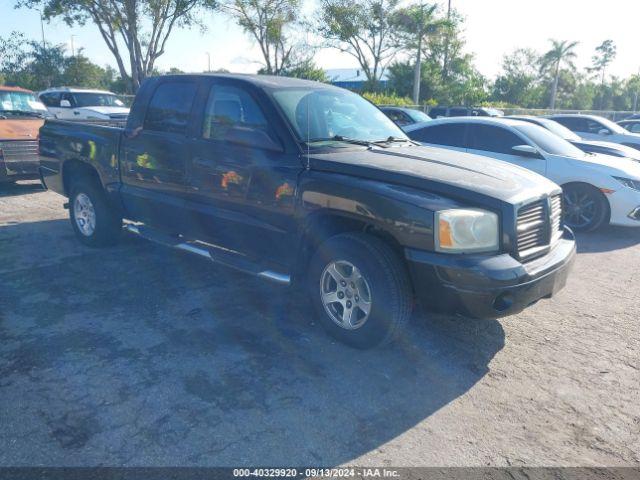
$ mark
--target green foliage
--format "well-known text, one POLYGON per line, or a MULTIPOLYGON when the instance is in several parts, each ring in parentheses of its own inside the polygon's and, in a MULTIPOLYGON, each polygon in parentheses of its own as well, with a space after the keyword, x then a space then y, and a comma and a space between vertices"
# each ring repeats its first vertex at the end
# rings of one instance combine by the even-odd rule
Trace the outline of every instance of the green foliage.
POLYGON ((43 47, 41 43, 34 41, 26 41, 21 34, 14 32, 7 38, 0 38, 0 71, 5 83, 16 85, 36 91, 45 89, 54 86, 67 85, 91 88, 98 88, 113 89, 118 92, 124 91, 119 86, 115 71, 112 67, 103 68, 90 62, 88 58, 84 56, 81 49, 76 56, 66 56, 64 46, 60 45, 48 46, 43 47))
POLYGON ((361 95, 371 102, 377 105, 385 105, 408 106, 413 105, 412 99, 408 97, 404 96, 399 96, 394 94, 375 92, 365 92, 361 95))
POLYGON ((263 70, 265 74, 280 75, 286 70, 295 68, 299 64, 310 59, 309 54, 302 54, 302 49, 296 47, 292 32, 300 24, 301 10, 300 0, 226 0, 222 5, 225 12, 231 16, 237 23, 258 45, 263 57, 263 70), (299 58, 301 54, 303 58, 299 58))
POLYGON ((394 35, 394 19, 400 0, 321 0, 316 22, 316 33, 325 40, 325 46, 335 48, 350 55, 355 58, 367 77, 369 89, 377 90, 380 77, 397 52, 398 48, 394 35))

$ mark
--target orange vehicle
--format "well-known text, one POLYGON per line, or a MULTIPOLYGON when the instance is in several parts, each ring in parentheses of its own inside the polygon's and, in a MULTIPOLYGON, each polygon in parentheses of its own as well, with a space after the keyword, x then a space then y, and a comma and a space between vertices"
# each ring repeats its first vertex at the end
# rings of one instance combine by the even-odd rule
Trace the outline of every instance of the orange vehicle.
POLYGON ((38 166, 39 162, 38 153, 38 141, 39 129, 43 125, 46 112, 46 108, 35 96, 33 92, 17 87, 0 86, 0 183, 24 179, 39 179, 38 166))

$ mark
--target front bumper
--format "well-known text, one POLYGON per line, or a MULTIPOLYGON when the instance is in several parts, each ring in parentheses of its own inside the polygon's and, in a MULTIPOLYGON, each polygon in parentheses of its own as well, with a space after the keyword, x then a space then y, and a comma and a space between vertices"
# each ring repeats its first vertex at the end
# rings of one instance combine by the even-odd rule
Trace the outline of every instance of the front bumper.
POLYGON ((575 257, 576 249, 575 240, 572 232, 565 228, 564 235, 547 255, 523 264, 506 253, 494 256, 478 255, 453 255, 406 249, 405 253, 417 296, 426 306, 448 311, 461 311, 470 316, 482 318, 496 318, 517 313, 543 298, 549 298, 564 287, 575 257))

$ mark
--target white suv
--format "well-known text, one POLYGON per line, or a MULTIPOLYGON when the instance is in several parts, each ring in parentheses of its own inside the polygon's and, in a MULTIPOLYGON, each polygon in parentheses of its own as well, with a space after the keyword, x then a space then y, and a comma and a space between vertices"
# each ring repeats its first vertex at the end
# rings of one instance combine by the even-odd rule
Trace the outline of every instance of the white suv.
POLYGON ((39 93, 39 98, 51 114, 60 119, 97 120, 126 120, 130 110, 124 104, 114 93, 106 91, 63 87, 48 89, 39 93))

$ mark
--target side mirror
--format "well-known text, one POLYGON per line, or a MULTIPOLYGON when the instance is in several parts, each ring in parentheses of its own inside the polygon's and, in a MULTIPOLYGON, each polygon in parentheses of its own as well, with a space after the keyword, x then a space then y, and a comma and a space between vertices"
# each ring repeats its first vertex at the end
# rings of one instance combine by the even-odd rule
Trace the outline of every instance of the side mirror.
POLYGON ((513 147, 512 146, 512 150, 523 156, 539 158, 540 156, 539 150, 537 148, 530 145, 518 145, 513 147))
POLYGON ((60 101, 60 107, 65 108, 70 108, 71 106, 71 102, 68 100, 65 99, 60 101))
POLYGON ((604 128, 598 131, 599 136, 600 135, 606 136, 611 134, 610 130, 604 128))
POLYGON ((225 141, 243 146, 278 152, 283 152, 282 146, 272 139, 267 133, 262 130, 237 126, 235 126, 228 129, 225 136, 225 141))

